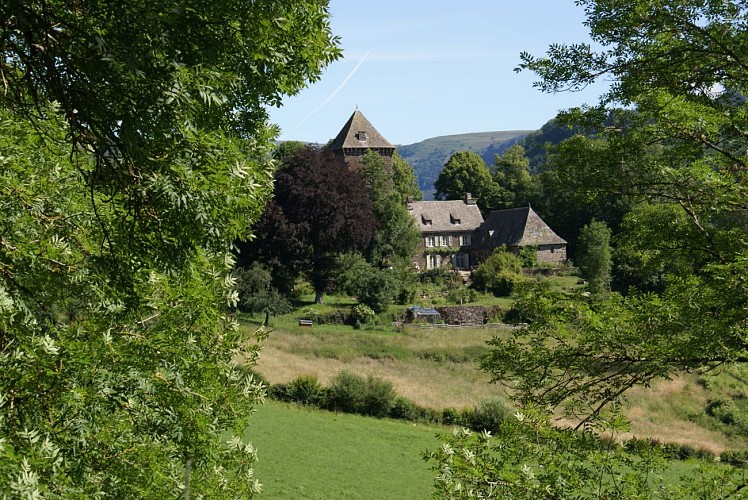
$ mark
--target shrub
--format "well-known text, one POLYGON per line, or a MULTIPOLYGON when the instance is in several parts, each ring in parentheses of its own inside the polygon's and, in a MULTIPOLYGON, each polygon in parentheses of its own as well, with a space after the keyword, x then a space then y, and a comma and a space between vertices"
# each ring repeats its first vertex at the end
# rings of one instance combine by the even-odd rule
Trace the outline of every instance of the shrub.
POLYGON ((362 413, 366 415, 382 418, 388 415, 394 405, 396 394, 391 382, 385 380, 375 376, 369 375, 366 381, 366 391, 362 413))
POLYGON ((311 307, 307 307, 302 309, 300 319, 305 319, 313 321, 315 324, 319 324, 321 322, 322 318, 321 314, 315 309, 311 307))
POLYGON ((463 287, 453 289, 448 292, 447 297, 448 301, 452 303, 459 304, 474 302, 477 298, 479 293, 474 289, 463 287))
POLYGON ((332 410, 378 417, 384 417, 389 415, 395 404, 396 394, 391 383, 380 378, 370 375, 366 378, 346 371, 341 371, 334 377, 328 390, 327 407, 332 410))
POLYGON ((477 290, 490 292, 497 296, 508 296, 514 291, 516 287, 524 281, 521 263, 517 256, 500 247, 472 273, 472 288, 477 290))
POLYGON ((330 387, 328 389, 328 396, 327 407, 332 410, 349 413, 361 413, 364 404, 364 400, 367 386, 366 380, 362 377, 347 371, 341 371, 332 379, 330 387))
POLYGON ((421 283, 431 283, 437 286, 443 286, 452 280, 452 274, 447 268, 437 267, 426 271, 420 274, 420 279, 421 283))
POLYGON ((528 269, 538 267, 537 252, 537 246, 532 245, 528 245, 521 248, 518 255, 520 261, 523 268, 528 269))
POLYGON ((375 312, 371 308, 364 304, 358 304, 352 308, 351 314, 351 318, 353 322, 357 325, 369 324, 373 322, 376 316, 375 312))
POLYGON ((437 423, 440 421, 441 413, 437 410, 429 408, 417 406, 417 415, 416 420, 429 423, 437 423))
POLYGON ((416 293, 415 288, 409 287, 401 287, 397 295, 396 299, 396 303, 400 305, 406 305, 410 304, 414 301, 416 293))
POLYGON ((326 391, 321 385, 318 379, 315 375, 302 375, 291 382, 288 386, 288 391, 289 401, 295 402, 300 404, 321 407, 325 407, 326 397, 326 391))
POLYGON ((396 397, 395 399, 389 415, 391 418, 403 420, 412 421, 418 417, 418 407, 410 400, 403 397, 396 397))
POLYGON ((271 272, 262 264, 255 262, 248 268, 237 267, 233 274, 236 284, 235 288, 238 296, 237 306, 240 311, 253 314, 262 312, 266 312, 271 316, 277 316, 291 312, 292 307, 287 298, 271 286, 272 280, 271 272))
POLYGON ((493 432, 498 432, 502 422, 511 416, 511 411, 504 400, 498 397, 494 397, 483 400, 469 417, 469 426, 473 429, 477 431, 487 430, 493 432))
POLYGON ((398 288, 393 275, 388 269, 373 269, 361 282, 356 296, 361 303, 367 306, 376 313, 380 313, 384 311, 393 303, 395 296, 398 292, 398 288))
POLYGON ((738 451, 727 451, 723 452, 720 456, 720 461, 724 463, 738 467, 744 468, 748 467, 748 451, 742 450, 738 451))
POLYGON ((359 254, 347 254, 340 257, 338 261, 339 270, 336 278, 336 287, 351 296, 356 297, 359 302, 368 306, 376 313, 383 312, 394 300, 399 291, 394 270, 390 269, 380 269, 372 266, 359 254))
POLYGON ((291 393, 289 384, 281 384, 283 383, 271 385, 268 389, 267 394, 269 398, 275 400, 285 402, 292 402, 291 393))
POLYGON ((445 408, 442 412, 442 423, 445 425, 455 425, 464 426, 465 422, 461 413, 461 412, 454 408, 445 408))
POLYGON ((741 407, 736 404, 734 400, 725 398, 721 398, 714 400, 707 401, 706 413, 711 416, 716 418, 725 424, 734 427, 735 431, 743 435, 748 435, 748 415, 741 407))

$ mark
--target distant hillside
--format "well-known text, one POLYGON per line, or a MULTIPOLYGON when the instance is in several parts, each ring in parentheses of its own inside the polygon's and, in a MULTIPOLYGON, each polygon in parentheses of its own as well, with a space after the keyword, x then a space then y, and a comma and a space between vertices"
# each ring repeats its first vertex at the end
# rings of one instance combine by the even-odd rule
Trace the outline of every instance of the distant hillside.
POLYGON ((435 137, 414 144, 397 147, 399 154, 413 167, 418 185, 424 194, 424 199, 433 199, 433 185, 445 163, 454 152, 464 150, 472 151, 482 156, 489 166, 493 163, 494 154, 502 154, 505 149, 520 141, 532 131, 495 131, 491 132, 473 133, 435 137))

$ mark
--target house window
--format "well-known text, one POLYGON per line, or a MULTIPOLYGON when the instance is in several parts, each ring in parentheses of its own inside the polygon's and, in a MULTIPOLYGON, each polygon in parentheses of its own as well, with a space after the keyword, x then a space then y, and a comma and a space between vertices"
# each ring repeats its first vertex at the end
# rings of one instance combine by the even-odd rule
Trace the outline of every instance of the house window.
POLYGON ((359 131, 357 135, 359 141, 363 141, 367 140, 367 135, 366 131, 359 131))
POLYGON ((433 254, 428 256, 427 265, 427 269, 431 269, 438 268, 439 266, 439 256, 433 254))
POLYGON ((464 269, 468 268, 467 255, 463 253, 458 253, 453 256, 453 267, 457 268, 458 269, 464 269))
POLYGON ((460 225, 461 223, 460 219, 455 218, 451 213, 450 215, 450 220, 453 225, 460 225))
POLYGON ((439 241, 438 246, 444 247, 448 246, 447 239, 447 237, 445 236, 438 236, 439 241))
POLYGON ((435 245, 435 238, 432 236, 430 236, 425 238, 425 243, 426 247, 434 247, 435 245))
POLYGON ((425 225, 432 225, 432 220, 427 218, 427 217, 422 215, 422 224, 425 225))
POLYGON ((466 246, 471 244, 471 239, 470 235, 459 236, 460 246, 466 246))

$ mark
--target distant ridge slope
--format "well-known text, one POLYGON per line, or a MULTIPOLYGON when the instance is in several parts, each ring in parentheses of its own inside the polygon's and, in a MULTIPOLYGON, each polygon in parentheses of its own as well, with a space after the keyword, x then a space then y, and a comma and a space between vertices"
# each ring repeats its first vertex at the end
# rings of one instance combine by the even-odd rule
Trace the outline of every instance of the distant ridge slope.
POLYGON ((424 195, 425 200, 433 199, 434 189, 433 185, 445 163, 454 152, 465 150, 474 152, 482 156, 489 166, 493 163, 494 154, 501 154, 509 147, 519 142, 533 131, 521 130, 519 131, 500 131, 473 133, 443 136, 428 139, 414 144, 397 146, 397 151, 413 168, 417 182, 424 195))

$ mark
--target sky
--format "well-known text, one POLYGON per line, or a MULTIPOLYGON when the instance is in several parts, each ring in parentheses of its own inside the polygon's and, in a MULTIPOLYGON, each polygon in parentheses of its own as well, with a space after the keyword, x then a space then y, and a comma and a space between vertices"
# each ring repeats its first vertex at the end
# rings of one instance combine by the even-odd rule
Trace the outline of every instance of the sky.
POLYGON ((529 72, 515 73, 523 50, 537 56, 545 54, 550 44, 588 42, 583 9, 570 0, 380 0, 373 2, 330 0, 331 30, 341 38, 342 58, 328 66, 321 79, 296 95, 285 98, 282 108, 270 108, 271 121, 281 127, 280 139, 324 143, 335 137, 357 107, 383 136, 395 145, 411 144, 431 137, 476 132, 538 129, 561 110, 587 103, 594 104, 605 87, 603 83, 577 93, 545 94, 532 86, 537 77, 529 72))

